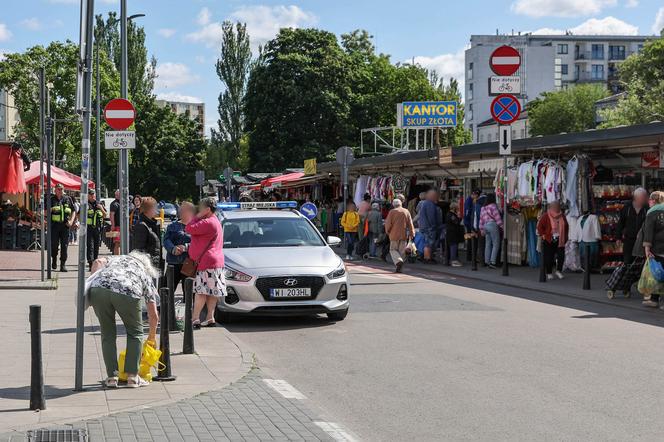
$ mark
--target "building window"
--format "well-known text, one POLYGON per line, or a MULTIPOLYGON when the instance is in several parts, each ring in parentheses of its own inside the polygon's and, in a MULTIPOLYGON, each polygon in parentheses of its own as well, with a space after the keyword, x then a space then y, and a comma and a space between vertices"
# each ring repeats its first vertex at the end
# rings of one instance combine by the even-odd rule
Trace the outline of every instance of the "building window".
POLYGON ((474 63, 472 62, 470 62, 468 66, 468 78, 469 80, 473 79, 473 71, 474 63))
POLYGON ((473 120, 473 106, 474 105, 470 104, 468 106, 468 120, 471 121, 473 120))
POLYGON ((524 138, 526 137, 525 130, 523 127, 520 131, 521 131, 521 135, 520 138, 524 138))
POLYGON ((642 44, 638 44, 637 48, 637 52, 640 53, 643 49, 644 45, 642 44))
POLYGON ((479 141, 481 144, 484 140, 484 136, 485 135, 481 134, 479 136, 479 141))
POLYGON ((604 58, 604 45, 602 44, 593 44, 592 47, 592 51, 591 55, 592 59, 599 60, 603 60, 604 58))
POLYGON ((470 100, 473 100, 473 85, 471 82, 469 85, 468 98, 466 99, 470 100))
POLYGON ((580 66, 577 64, 575 64, 574 69, 574 79, 578 81, 580 78, 580 66))
POLYGON ((557 54, 568 54, 568 44, 558 44, 557 47, 557 54))
POLYGON ((561 67, 561 74, 564 75, 568 75, 568 64, 562 64, 561 67))
POLYGON ((604 66, 602 65, 593 64, 591 68, 591 79, 594 80, 603 80, 604 78, 604 66))
POLYGON ((609 48, 609 59, 612 60, 624 60, 625 58, 625 46, 621 45, 620 46, 616 45, 610 45, 609 48))

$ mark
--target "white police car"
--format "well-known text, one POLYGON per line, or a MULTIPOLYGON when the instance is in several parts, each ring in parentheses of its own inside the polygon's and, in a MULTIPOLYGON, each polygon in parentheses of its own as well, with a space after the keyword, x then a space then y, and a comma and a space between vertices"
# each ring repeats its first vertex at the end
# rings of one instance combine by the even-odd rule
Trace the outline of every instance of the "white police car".
POLYGON ((297 210, 296 202, 222 203, 218 205, 218 215, 223 226, 224 239, 225 273, 227 285, 227 294, 218 304, 215 317, 219 323, 228 322, 236 315, 252 315, 269 316, 325 314, 332 320, 341 321, 346 317, 349 307, 349 284, 344 262, 330 247, 339 244, 341 240, 336 237, 324 238, 315 226, 297 210))

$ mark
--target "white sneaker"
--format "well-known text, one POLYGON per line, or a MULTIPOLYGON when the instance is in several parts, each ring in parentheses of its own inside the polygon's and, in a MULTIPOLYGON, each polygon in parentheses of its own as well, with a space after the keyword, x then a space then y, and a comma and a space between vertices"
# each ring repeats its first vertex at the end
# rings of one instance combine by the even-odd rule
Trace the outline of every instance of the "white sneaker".
POLYGON ((452 267, 462 267, 463 265, 462 263, 456 260, 454 261, 452 261, 451 264, 452 267))
POLYGON ((130 388, 135 388, 144 387, 149 385, 149 383, 138 375, 137 375, 133 377, 128 377, 127 383, 127 387, 130 388))
POLYGON ((118 377, 108 377, 104 382, 105 387, 108 388, 118 388, 118 377))
POLYGON ((546 280, 553 280, 554 278, 553 274, 547 274, 546 278, 548 279, 546 280))
POLYGON ((556 271, 555 274, 556 277, 561 280, 564 279, 564 275, 559 271, 556 271))

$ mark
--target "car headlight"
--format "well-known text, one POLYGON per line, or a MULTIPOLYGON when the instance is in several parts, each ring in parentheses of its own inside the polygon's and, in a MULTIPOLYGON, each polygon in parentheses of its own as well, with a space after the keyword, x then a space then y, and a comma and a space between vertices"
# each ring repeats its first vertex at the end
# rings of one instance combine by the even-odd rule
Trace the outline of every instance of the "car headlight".
POLYGON ((224 267, 224 275, 227 280, 243 282, 248 282, 253 278, 249 275, 234 269, 230 267, 224 267))
POLYGON ((342 277, 346 274, 346 271, 345 266, 342 262, 339 267, 333 271, 327 274, 328 279, 334 279, 342 277))

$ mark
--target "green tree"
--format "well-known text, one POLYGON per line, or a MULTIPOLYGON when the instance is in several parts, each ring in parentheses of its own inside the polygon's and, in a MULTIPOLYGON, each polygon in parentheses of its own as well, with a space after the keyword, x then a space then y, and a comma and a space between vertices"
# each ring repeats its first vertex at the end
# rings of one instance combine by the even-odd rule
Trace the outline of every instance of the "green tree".
POLYGON ((562 132, 578 132, 595 127, 596 116, 595 111, 595 102, 608 96, 609 92, 604 85, 594 84, 581 85, 558 91, 542 93, 542 96, 530 102, 527 107, 531 136, 558 134, 562 132))
POLYGON ((349 123, 350 101, 349 67, 334 34, 316 29, 282 29, 276 38, 267 43, 260 63, 256 64, 250 76, 245 103, 246 126, 249 138, 249 156, 253 167, 262 170, 277 170, 301 164, 305 158, 326 156, 351 139, 352 127, 349 123))
POLYGON ((216 66, 217 75, 224 85, 225 89, 219 96, 218 112, 220 117, 218 121, 218 131, 213 130, 212 138, 226 142, 217 144, 227 145, 230 150, 227 158, 231 167, 237 167, 240 159, 240 145, 244 128, 244 114, 243 103, 246 92, 248 78, 252 62, 252 56, 250 48, 250 41, 245 24, 238 23, 234 26, 231 22, 225 21, 222 25, 222 43, 220 57, 217 61, 216 66))
POLYGON ((626 98, 621 99, 617 107, 603 112, 604 122, 602 127, 612 127, 618 125, 644 124, 654 120, 664 120, 664 37, 646 42, 641 53, 632 55, 619 66, 619 76, 625 87, 626 98))

